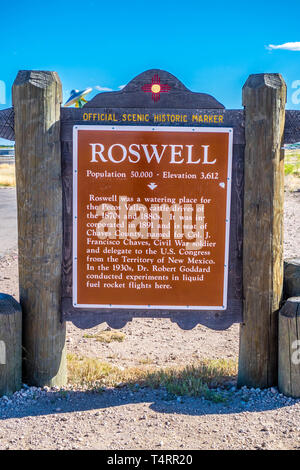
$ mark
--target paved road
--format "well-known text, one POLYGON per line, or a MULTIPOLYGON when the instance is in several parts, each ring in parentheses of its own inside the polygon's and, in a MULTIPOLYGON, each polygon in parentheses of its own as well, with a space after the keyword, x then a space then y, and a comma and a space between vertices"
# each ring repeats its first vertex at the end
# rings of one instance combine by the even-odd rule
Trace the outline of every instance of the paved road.
POLYGON ((17 248, 17 217, 16 194, 16 190, 11 188, 4 189, 0 187, 0 258, 6 254, 10 251, 17 248))
POLYGON ((0 165, 3 164, 15 164, 15 162, 14 158, 10 157, 5 158, 1 157, 0 161, 0 165))

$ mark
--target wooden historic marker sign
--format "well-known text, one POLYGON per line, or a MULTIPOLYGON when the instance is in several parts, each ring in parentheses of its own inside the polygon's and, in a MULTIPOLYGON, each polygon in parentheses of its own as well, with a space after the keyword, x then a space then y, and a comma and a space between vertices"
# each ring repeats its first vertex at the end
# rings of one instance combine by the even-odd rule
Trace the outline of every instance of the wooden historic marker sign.
POLYGON ((62 318, 73 321, 78 327, 90 327, 104 321, 118 328, 134 317, 167 317, 184 328, 192 328, 198 323, 217 329, 227 328, 234 322, 242 321, 243 302, 242 285, 244 154, 245 139, 243 110, 225 110, 223 105, 209 94, 191 92, 174 76, 163 70, 149 70, 137 76, 118 92, 99 93, 81 109, 61 108, 61 130, 63 207, 62 318))
MULTIPOLYGON (((62 86, 56 72, 20 71, 13 85, 13 108, 0 111, 0 137, 16 140, 20 286, 20 300, 24 317, 24 375, 29 382, 42 386, 49 384, 65 385, 66 381, 65 340, 66 326, 63 320, 70 320, 84 329, 105 321, 113 327, 121 327, 135 316, 170 318, 183 328, 191 328, 200 323, 215 329, 225 329, 235 322, 241 323, 238 385, 264 388, 277 384, 278 312, 281 305, 283 280, 283 192, 284 160, 283 144, 300 141, 300 111, 285 111, 286 86, 280 74, 256 74, 249 77, 243 89, 243 110, 226 110, 223 105, 210 95, 190 92, 177 78, 162 70, 149 70, 134 78, 120 92, 99 93, 80 110, 61 107, 62 86)), ((19 386, 20 373, 11 378, 12 389, 19 386)), ((278 368, 282 378, 285 370, 278 368)))
POLYGON ((75 126, 73 145, 73 307, 88 308, 226 310, 227 301, 232 151, 233 133, 231 128, 188 127, 118 126, 75 126))
MULTIPOLYGON (((283 282, 283 210, 284 144, 300 141, 300 111, 285 111, 286 86, 280 74, 256 74, 249 77, 243 88, 243 110, 228 110, 211 95, 190 92, 177 78, 162 70, 149 70, 134 78, 120 92, 99 93, 80 110, 61 107, 62 86, 56 72, 20 71, 13 85, 13 108, 0 111, 0 137, 16 140, 20 286, 20 300, 24 317, 24 376, 28 382, 41 386, 52 384, 63 386, 66 382, 65 340, 66 328, 64 320, 70 320, 84 329, 106 321, 110 326, 120 327, 136 316, 169 318, 183 328, 191 328, 200 323, 215 329, 225 329, 235 322, 241 322, 238 385, 264 388, 276 385, 278 374, 285 379, 284 360, 277 368, 278 344, 278 312, 281 306, 283 282)), ((6 368, 13 389, 19 387, 20 374, 13 374, 6 368)), ((286 343, 283 330, 279 331, 279 337, 286 343)), ((279 385, 284 388, 284 379, 279 385)))

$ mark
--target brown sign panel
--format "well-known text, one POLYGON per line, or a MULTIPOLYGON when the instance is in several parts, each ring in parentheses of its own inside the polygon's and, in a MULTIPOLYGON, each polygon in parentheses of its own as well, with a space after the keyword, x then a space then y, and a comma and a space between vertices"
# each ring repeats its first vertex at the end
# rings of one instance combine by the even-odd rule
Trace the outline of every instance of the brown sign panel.
POLYGON ((227 301, 232 148, 233 134, 232 128, 212 128, 132 126, 80 126, 74 126, 73 145, 73 307, 78 308, 196 310, 227 310, 227 301))

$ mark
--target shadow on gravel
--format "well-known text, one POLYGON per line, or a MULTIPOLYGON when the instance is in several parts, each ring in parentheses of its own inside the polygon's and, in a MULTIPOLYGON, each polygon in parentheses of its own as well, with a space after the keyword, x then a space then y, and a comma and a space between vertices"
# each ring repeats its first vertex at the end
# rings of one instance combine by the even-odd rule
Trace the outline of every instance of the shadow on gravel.
MULTIPOLYGON (((220 403, 216 403, 198 398, 183 397, 177 398, 168 398, 163 392, 155 390, 143 389, 134 392, 127 390, 118 390, 115 389, 97 393, 89 391, 84 392, 80 391, 62 392, 48 392, 47 395, 23 402, 18 402, 13 398, 12 402, 0 407, 0 421, 13 418, 35 417, 37 416, 54 415, 58 416, 62 414, 88 411, 93 412, 122 407, 121 413, 126 413, 123 407, 129 405, 147 404, 149 409, 156 413, 165 414, 199 416, 217 414, 233 414, 245 412, 260 412, 278 409, 285 407, 289 407, 295 404, 296 400, 288 402, 286 397, 278 398, 273 398, 257 397, 250 403, 242 402, 240 396, 233 394, 227 402, 220 403)), ((145 405, 136 412, 142 416, 145 414, 145 405)))

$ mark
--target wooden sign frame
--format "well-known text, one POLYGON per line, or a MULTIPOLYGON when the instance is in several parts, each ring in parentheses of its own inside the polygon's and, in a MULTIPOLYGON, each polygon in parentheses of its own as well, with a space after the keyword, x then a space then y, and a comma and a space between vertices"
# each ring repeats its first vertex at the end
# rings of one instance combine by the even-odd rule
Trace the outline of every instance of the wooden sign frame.
POLYGON ((223 105, 212 97, 201 93, 193 93, 183 86, 179 80, 167 72, 158 71, 162 82, 169 84, 174 93, 161 94, 159 106, 142 91, 143 84, 149 82, 157 71, 150 70, 133 79, 121 92, 100 93, 81 109, 62 108, 61 128, 64 230, 62 277, 62 319, 72 321, 79 327, 84 328, 91 327, 103 321, 114 327, 121 327, 134 317, 158 317, 169 318, 185 329, 193 328, 198 323, 219 330, 226 329, 235 322, 241 322, 243 317, 242 253, 243 249, 243 202, 244 150, 245 144, 243 110, 225 110, 223 105), (157 122, 157 116, 184 116, 173 123, 174 128, 181 127, 190 127, 199 128, 208 127, 212 129, 225 128, 233 129, 232 179, 231 192, 231 217, 228 280, 228 301, 227 308, 221 311, 211 310, 193 310, 171 309, 167 310, 151 309, 105 309, 75 308, 72 304, 72 248, 73 238, 72 189, 73 171, 72 167, 73 157, 73 127, 80 125, 103 125, 102 116, 113 118, 113 123, 109 122, 105 125, 128 126, 128 117, 141 114, 148 117, 147 121, 138 123, 141 127, 146 125, 163 127, 168 126, 168 122, 157 122), (193 103, 207 105, 204 109, 194 108, 193 103), (144 106, 147 102, 147 107, 138 108, 139 101, 144 106), (128 107, 118 107, 120 102, 128 107), (125 114, 127 119, 123 121, 125 114), (195 116, 199 119, 197 123, 195 116))

